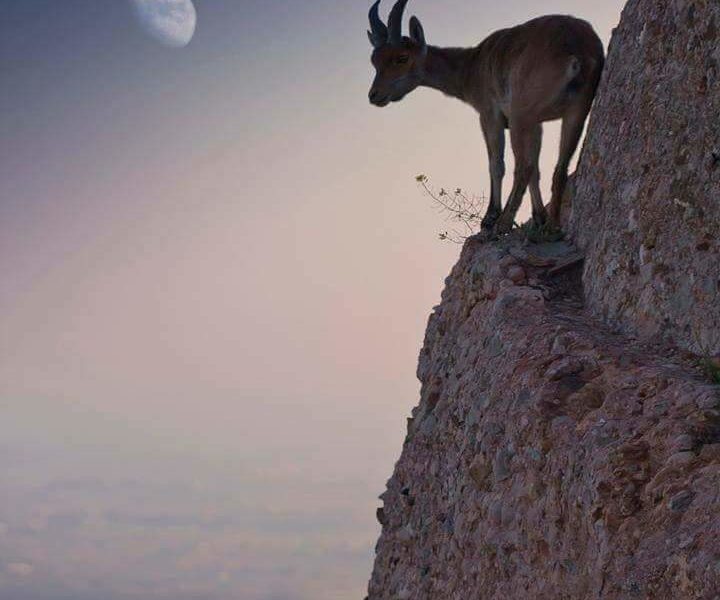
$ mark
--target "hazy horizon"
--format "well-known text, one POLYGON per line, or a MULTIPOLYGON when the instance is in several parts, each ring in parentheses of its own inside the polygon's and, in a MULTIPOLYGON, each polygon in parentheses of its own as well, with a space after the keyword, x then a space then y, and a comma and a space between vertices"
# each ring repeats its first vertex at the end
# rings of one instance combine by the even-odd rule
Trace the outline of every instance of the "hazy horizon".
MULTIPOLYGON (((97 600, 152 599, 333 600, 364 596, 378 530, 374 511, 401 448, 407 416, 417 400, 416 363, 426 321, 460 248, 436 240, 444 225, 413 179, 424 172, 438 185, 457 186, 482 194, 489 190, 485 150, 477 118, 470 109, 431 90, 419 90, 400 104, 379 111, 366 101, 372 74, 366 34, 369 1, 318 0, 289 7, 278 0, 197 0, 197 32, 187 48, 169 48, 146 34, 126 0, 0 0, 0 211, 1 319, 0 356, 0 597, 10 600, 97 600)), ((442 3, 412 0, 407 13, 420 16, 431 44, 473 46, 494 30, 549 12, 572 13, 592 21, 606 44, 624 3, 448 0, 442 3)), ((541 168, 546 195, 556 153, 558 124, 547 127, 541 168)))

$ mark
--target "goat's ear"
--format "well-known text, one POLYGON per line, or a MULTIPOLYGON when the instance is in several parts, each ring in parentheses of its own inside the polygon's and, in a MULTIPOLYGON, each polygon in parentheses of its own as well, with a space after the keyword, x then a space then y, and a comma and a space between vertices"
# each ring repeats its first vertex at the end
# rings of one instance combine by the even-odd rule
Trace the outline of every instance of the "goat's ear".
POLYGON ((413 16, 410 21, 409 28, 410 38, 419 45, 424 48, 427 46, 423 27, 419 19, 415 16, 413 16))
POLYGON ((379 37, 375 35, 369 30, 368 29, 367 33, 370 43, 373 47, 374 48, 378 48, 383 45, 384 45, 385 41, 384 39, 380 39, 379 37))

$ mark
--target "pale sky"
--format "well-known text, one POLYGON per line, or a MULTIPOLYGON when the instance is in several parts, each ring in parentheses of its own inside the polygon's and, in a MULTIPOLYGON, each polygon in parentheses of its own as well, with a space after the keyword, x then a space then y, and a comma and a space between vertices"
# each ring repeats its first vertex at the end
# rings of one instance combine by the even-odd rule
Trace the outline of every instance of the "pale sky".
MULTIPOLYGON (((438 185, 489 191, 485 151, 476 116, 470 109, 431 90, 419 90, 400 104, 379 110, 366 102, 372 76, 366 32, 368 1, 200 0, 196 36, 186 48, 168 48, 145 34, 125 0, 0 0, 0 378, 0 597, 21 600, 173 599, 324 600, 364 597, 378 531, 374 511, 401 448, 406 418, 417 399, 416 362, 428 316, 460 248, 436 240, 445 225, 417 188, 413 176, 425 172, 438 185)), ((571 13, 590 20, 606 42, 619 17, 622 1, 412 0, 408 11, 422 19, 430 44, 473 45, 495 30, 546 13, 571 13)), ((546 191, 557 146, 557 125, 547 126, 542 166, 546 191)))

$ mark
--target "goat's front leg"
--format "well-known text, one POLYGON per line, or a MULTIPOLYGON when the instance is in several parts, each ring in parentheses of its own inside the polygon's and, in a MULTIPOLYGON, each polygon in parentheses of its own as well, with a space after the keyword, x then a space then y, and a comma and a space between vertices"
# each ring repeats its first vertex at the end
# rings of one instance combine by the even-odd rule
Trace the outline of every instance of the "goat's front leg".
POLYGON ((521 205, 523 197, 533 176, 539 169, 538 163, 541 143, 542 129, 541 125, 536 123, 526 124, 511 124, 511 139, 515 160, 514 182, 512 191, 504 210, 495 227, 496 234, 507 234, 512 230, 516 215, 521 205))
POLYGON ((505 173, 504 153, 505 149, 505 125, 501 115, 493 115, 491 116, 481 116, 481 124, 487 147, 489 161, 491 182, 491 193, 489 205, 481 226, 485 231, 493 228, 502 211, 502 183, 505 173))

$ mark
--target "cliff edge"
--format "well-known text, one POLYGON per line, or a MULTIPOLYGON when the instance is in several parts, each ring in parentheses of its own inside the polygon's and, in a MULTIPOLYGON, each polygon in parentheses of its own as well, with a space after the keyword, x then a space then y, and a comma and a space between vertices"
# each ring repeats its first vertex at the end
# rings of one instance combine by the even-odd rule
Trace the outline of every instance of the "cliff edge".
POLYGON ((630 0, 611 44, 609 59, 575 181, 568 242, 529 245, 518 232, 491 245, 469 239, 429 322, 418 368, 422 396, 408 423, 408 435, 377 514, 382 530, 369 589, 369 600, 656 599, 720 599, 720 390, 697 366, 697 352, 720 352, 720 163, 713 158, 720 143, 719 3, 700 0, 630 0))

